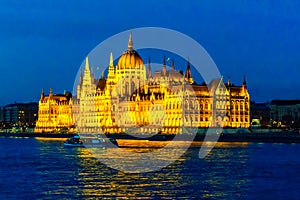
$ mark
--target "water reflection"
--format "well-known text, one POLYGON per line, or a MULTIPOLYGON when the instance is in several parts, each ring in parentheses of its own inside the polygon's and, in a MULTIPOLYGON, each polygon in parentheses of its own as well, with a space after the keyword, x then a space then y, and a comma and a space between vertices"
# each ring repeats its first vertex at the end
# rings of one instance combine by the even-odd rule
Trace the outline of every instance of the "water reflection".
MULTIPOLYGON (((81 170, 78 175, 78 181, 84 186, 82 189, 82 195, 86 197, 111 197, 115 196, 120 197, 130 197, 134 198, 141 197, 154 197, 158 195, 154 190, 159 191, 159 195, 161 197, 166 196, 164 197, 170 196, 170 187, 166 187, 170 183, 175 187, 179 187, 181 182, 183 182, 182 177, 183 176, 179 176, 179 168, 173 170, 172 174, 169 170, 171 169, 164 169, 159 173, 146 173, 138 174, 126 173, 109 168, 102 164, 92 157, 94 156, 88 151, 82 150, 78 156, 82 158, 79 163, 81 170)), ((113 149, 115 156, 119 155, 121 159, 122 157, 121 155, 116 153, 117 149, 113 149)), ((141 151, 136 149, 126 149, 129 151, 141 151)), ((179 162, 183 163, 183 158, 179 162)))
MULTIPOLYGON (((164 168, 160 172, 140 173, 135 174, 122 172, 109 168, 97 161, 90 152, 85 149, 81 149, 78 156, 79 160, 80 170, 78 176, 78 182, 84 186, 80 188, 83 197, 99 197, 99 198, 116 196, 121 197, 138 198, 142 197, 165 198, 185 197, 206 198, 239 198, 245 196, 246 192, 245 190, 246 186, 249 182, 247 178, 248 170, 246 165, 248 157, 245 148, 248 144, 228 144, 219 144, 206 158, 201 160, 196 157, 200 148, 194 148, 189 150, 179 159, 172 164, 164 168)), ((118 149, 110 149, 115 160, 122 159, 123 155, 117 153, 118 149)), ((130 148, 125 151, 147 151, 147 149, 136 149, 130 148)), ((177 149, 170 149, 171 153, 177 149)), ((119 162, 120 166, 123 163, 119 162)))
MULTIPOLYGON (((108 167, 100 162, 86 148, 67 148, 63 146, 63 141, 46 141, 42 140, 13 138, 1 138, 0 143, 1 150, 0 155, 0 199, 6 199, 10 198, 17 199, 77 199, 114 198, 118 197, 135 199, 142 198, 176 198, 181 197, 185 198, 208 199, 260 199, 264 197, 280 198, 299 197, 300 178, 296 175, 299 171, 300 160, 296 153, 300 150, 300 145, 229 143, 218 143, 214 149, 203 159, 198 159, 199 148, 191 148, 186 153, 173 163, 163 168, 159 171, 147 173, 124 173, 108 167), (268 192, 275 188, 273 193, 268 192)), ((119 149, 111 149, 111 154, 116 160, 121 159, 119 149)), ((125 151, 146 151, 148 149, 125 149, 125 151)), ((169 148, 169 154, 175 153, 176 149, 169 148)), ((110 154, 106 154, 108 160, 110 154)), ((121 160, 120 165, 125 162, 121 160)))
POLYGON ((219 143, 208 156, 204 158, 205 162, 205 168, 203 168, 205 176, 204 184, 205 186, 204 192, 202 196, 204 198, 217 198, 226 197, 232 199, 241 198, 245 198, 248 191, 246 186, 250 181, 248 178, 248 167, 247 162, 249 158, 247 151, 248 143, 219 143))

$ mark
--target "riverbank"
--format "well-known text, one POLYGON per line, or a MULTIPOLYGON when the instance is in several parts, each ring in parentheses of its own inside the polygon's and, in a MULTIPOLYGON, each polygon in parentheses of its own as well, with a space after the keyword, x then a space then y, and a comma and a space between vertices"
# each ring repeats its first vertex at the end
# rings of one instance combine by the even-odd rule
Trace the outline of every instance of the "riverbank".
MULTIPOLYGON (((287 133, 283 132, 277 133, 279 132, 270 132, 266 133, 262 132, 257 132, 255 133, 244 133, 226 134, 214 135, 216 134, 209 135, 201 134, 197 134, 193 140, 197 142, 201 142, 205 140, 208 141, 229 142, 245 142, 268 143, 300 143, 300 134, 297 132, 289 132, 287 133)), ((168 141, 172 140, 181 141, 190 141, 193 137, 189 135, 164 135, 158 134, 148 138, 142 137, 142 138, 138 135, 115 134, 111 134, 106 136, 114 140, 116 139, 131 140, 139 140, 160 141, 168 141)), ((74 134, 68 133, 10 133, 0 132, 0 137, 28 137, 51 138, 69 138, 75 135, 74 134)))
POLYGON ((0 132, 0 137, 33 137, 50 138, 69 138, 73 136, 74 136, 74 134, 68 133, 31 133, 27 132, 17 133, 12 133, 0 132))

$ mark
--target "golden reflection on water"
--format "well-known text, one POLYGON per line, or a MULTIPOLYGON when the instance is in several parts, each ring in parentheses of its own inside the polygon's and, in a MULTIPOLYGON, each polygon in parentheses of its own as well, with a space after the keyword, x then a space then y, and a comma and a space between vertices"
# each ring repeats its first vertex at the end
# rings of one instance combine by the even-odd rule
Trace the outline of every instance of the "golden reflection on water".
POLYGON ((239 147, 244 147, 250 144, 249 142, 217 142, 215 146, 216 147, 232 148, 239 147))
MULTIPOLYGON (((82 195, 86 197, 97 198, 109 198, 114 197, 135 199, 138 198, 147 198, 153 196, 151 188, 158 187, 162 187, 159 196, 164 197, 170 196, 170 192, 167 188, 163 188, 165 184, 171 184, 175 187, 180 187, 183 181, 181 177, 177 171, 181 169, 172 168, 167 170, 163 169, 164 173, 157 172, 156 176, 151 176, 147 173, 126 173, 121 171, 117 171, 107 167, 99 162, 98 160, 93 158, 94 156, 89 150, 83 148, 78 150, 80 160, 79 163, 81 170, 78 175, 78 181, 85 186, 81 188, 82 195)), ((101 150, 107 152, 109 157, 120 165, 124 164, 122 154, 119 154, 119 148, 112 148, 111 150, 103 149, 101 150)), ((125 150, 131 152, 138 151, 136 152, 147 151, 146 149, 136 148, 138 149, 129 148, 125 150)), ((176 162, 181 164, 186 160, 181 158, 176 162)), ((135 158, 132 158, 134 166, 135 158)), ((126 162, 126 164, 130 164, 130 162, 126 162)))
POLYGON ((36 140, 43 141, 65 141, 68 139, 64 138, 51 138, 39 137, 35 137, 36 140))
MULTIPOLYGON (((147 173, 126 173, 109 168, 94 158, 94 153, 98 152, 97 156, 101 156, 111 160, 115 164, 120 166, 130 164, 130 162, 135 162, 137 158, 133 157, 124 159, 124 151, 131 152, 143 152, 154 151, 150 148, 118 148, 94 149, 91 154, 91 149, 82 148, 78 148, 79 166, 80 169, 78 173, 77 181, 82 185, 79 189, 81 194, 86 198, 97 198, 101 199, 106 198, 110 198, 137 199, 141 198, 145 199, 154 198, 175 198, 179 195, 188 198, 196 193, 198 189, 202 191, 200 196, 196 197, 201 199, 222 198, 229 192, 225 188, 230 190, 242 188, 250 182, 242 177, 247 175, 246 165, 247 157, 242 151, 235 151, 234 146, 238 149, 246 147, 249 143, 239 142, 222 142, 216 144, 216 148, 206 157, 200 160, 197 156, 198 148, 189 149, 187 152, 172 164, 163 168, 159 171, 147 173), (235 180, 230 179, 234 175, 242 178, 235 180)), ((169 148, 170 155, 177 150, 176 148, 169 148)), ((161 158, 146 158, 149 159, 163 159, 161 158)), ((236 193, 235 197, 241 195, 236 193)))

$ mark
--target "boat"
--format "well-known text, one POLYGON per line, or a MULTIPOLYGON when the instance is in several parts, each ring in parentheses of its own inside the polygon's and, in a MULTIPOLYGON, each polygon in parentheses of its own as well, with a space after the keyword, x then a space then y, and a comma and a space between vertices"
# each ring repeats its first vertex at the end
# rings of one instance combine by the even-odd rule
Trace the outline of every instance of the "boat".
POLYGON ((128 134, 124 133, 126 134, 109 134, 105 135, 112 141, 115 141, 115 143, 118 147, 131 148, 152 148, 173 147, 179 147, 190 146, 194 139, 195 135, 189 134, 182 134, 178 135, 174 134, 160 134, 162 133, 155 134, 141 133, 143 134, 132 133, 128 134))
POLYGON ((79 136, 78 135, 74 135, 76 136, 71 137, 67 140, 64 142, 64 146, 71 147, 84 147, 84 145, 79 136))

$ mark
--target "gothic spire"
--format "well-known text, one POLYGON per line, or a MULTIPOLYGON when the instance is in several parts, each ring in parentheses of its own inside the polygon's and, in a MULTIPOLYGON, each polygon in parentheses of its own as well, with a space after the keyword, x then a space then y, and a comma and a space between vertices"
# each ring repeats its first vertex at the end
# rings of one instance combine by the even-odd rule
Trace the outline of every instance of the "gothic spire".
POLYGON ((133 50, 133 45, 132 36, 132 32, 130 32, 130 34, 128 44, 128 50, 131 51, 133 50))
POLYGON ((148 79, 151 79, 152 77, 152 72, 150 62, 151 64, 150 60, 150 56, 148 59, 148 79))
POLYGON ((113 66, 113 60, 114 62, 113 58, 113 55, 111 51, 110 54, 110 61, 109 66, 113 66))
POLYGON ((85 69, 87 69, 88 68, 89 70, 89 63, 88 56, 86 56, 85 69))
POLYGON ((187 70, 186 68, 185 78, 188 78, 186 79, 191 78, 192 78, 191 74, 190 65, 189 57, 188 57, 187 70))
POLYGON ((91 76, 93 82, 94 80, 94 67, 92 65, 91 70, 91 76))
POLYGON ((82 73, 82 69, 80 67, 80 85, 82 83, 83 77, 82 73))
POLYGON ((50 97, 52 97, 53 93, 52 92, 52 88, 50 88, 49 98, 50 97))
POLYGON ((102 79, 104 79, 104 71, 102 71, 101 78, 102 79))
POLYGON ((44 97, 44 88, 42 88, 41 97, 41 101, 44 97))
POLYGON ((174 71, 175 70, 174 59, 172 59, 172 71, 174 71))
POLYGON ((164 57, 162 69, 162 76, 166 76, 166 57, 164 54, 164 57))
POLYGON ((244 74, 244 77, 242 87, 242 93, 245 94, 246 94, 247 90, 246 83, 246 78, 244 74))
POLYGON ((91 73, 89 65, 89 62, 88 55, 85 60, 85 65, 83 73, 82 83, 83 85, 90 84, 94 82, 94 80, 91 73))
POLYGON ((108 71, 107 78, 112 81, 113 78, 114 80, 115 71, 113 62, 114 60, 113 59, 113 55, 111 51, 110 55, 110 59, 108 71))
POLYGON ((185 75, 186 81, 187 81, 191 84, 194 82, 191 74, 190 63, 189 58, 188 56, 188 60, 187 67, 185 75))

